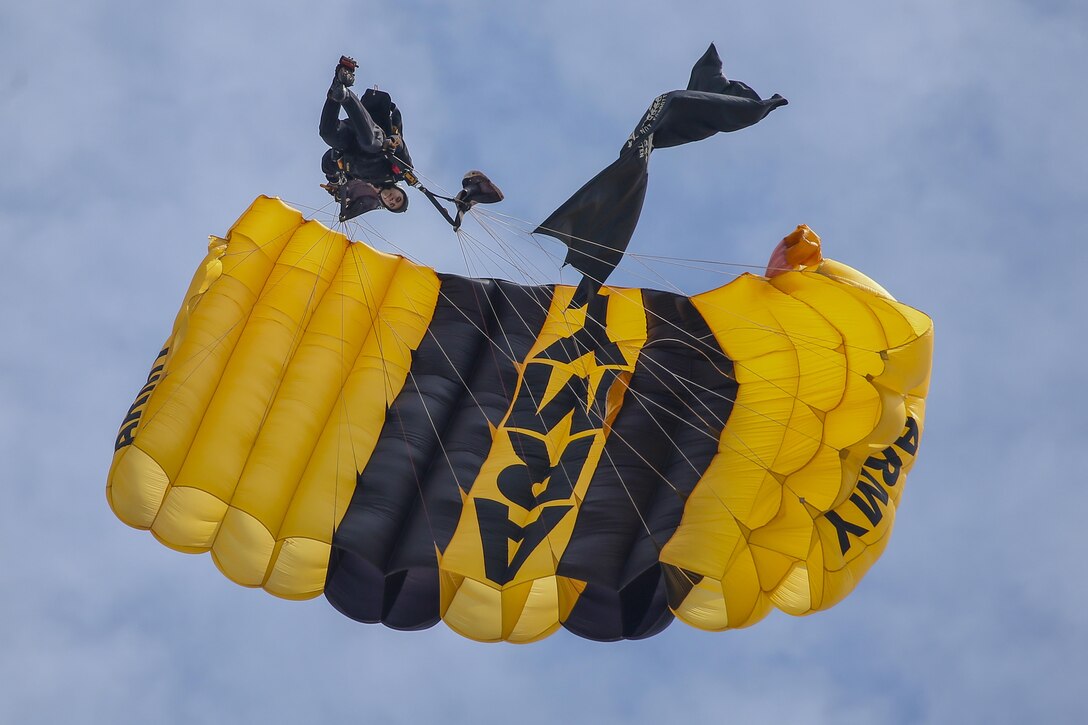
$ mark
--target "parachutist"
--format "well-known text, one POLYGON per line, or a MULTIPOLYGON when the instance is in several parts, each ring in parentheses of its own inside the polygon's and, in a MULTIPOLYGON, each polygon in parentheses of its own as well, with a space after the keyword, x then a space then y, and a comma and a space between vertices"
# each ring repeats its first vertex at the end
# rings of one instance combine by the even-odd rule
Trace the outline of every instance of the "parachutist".
POLYGON ((422 186, 413 171, 412 161, 402 135, 402 116, 389 94, 374 87, 365 91, 361 98, 351 91, 359 63, 347 56, 341 56, 322 111, 319 128, 321 137, 331 148, 322 156, 321 167, 328 181, 322 185, 340 204, 339 218, 342 222, 378 208, 400 213, 407 209, 407 195, 396 183, 403 180, 423 193, 455 230, 459 228, 465 213, 478 203, 495 203, 504 199, 501 190, 481 171, 468 171, 462 181, 462 189, 454 198, 435 194, 422 186), (451 214, 438 200, 452 202, 455 212, 451 214), (347 113, 347 119, 340 119, 341 108, 347 113))
POLYGON ((341 204, 340 220, 344 221, 380 207, 399 213, 407 209, 407 195, 396 183, 404 176, 395 169, 412 168, 411 158, 402 136, 402 116, 388 93, 369 88, 361 98, 349 89, 355 82, 356 61, 348 56, 340 56, 320 118, 319 131, 321 138, 331 147, 321 159, 321 167, 329 183, 323 185, 341 204), (340 119, 341 108, 348 118, 340 119))

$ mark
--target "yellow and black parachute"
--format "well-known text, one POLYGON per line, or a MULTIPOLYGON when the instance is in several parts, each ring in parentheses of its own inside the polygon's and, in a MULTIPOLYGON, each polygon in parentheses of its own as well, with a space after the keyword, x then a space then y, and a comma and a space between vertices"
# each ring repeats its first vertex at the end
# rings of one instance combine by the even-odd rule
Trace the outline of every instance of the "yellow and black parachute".
POLYGON ((531 642, 562 628, 595 640, 638 638, 656 634, 674 618, 713 631, 750 625, 775 608, 798 615, 830 607, 846 595, 883 550, 922 431, 932 347, 932 321, 843 265, 828 263, 769 277, 749 275, 693 298, 652 290, 603 288, 599 316, 569 305, 573 287, 524 285, 443 274, 350 240, 272 198, 260 197, 223 239, 213 238, 167 340, 118 434, 106 493, 118 518, 182 552, 209 552, 231 580, 293 600, 323 595, 352 619, 404 629, 428 628, 440 620, 474 640, 531 642))

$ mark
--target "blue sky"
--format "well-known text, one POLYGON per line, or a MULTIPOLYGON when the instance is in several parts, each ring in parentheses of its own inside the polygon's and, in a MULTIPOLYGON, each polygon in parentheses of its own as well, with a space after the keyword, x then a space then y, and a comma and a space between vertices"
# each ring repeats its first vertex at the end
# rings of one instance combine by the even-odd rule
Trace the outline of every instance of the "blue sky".
MULTIPOLYGON (((255 2, 136 3, 111 0, 82 4, 43 0, 0 8, 0 239, 4 252, 0 326, 0 483, 0 721, 13 723, 388 722, 626 722, 945 723, 1085 722, 1083 682, 1088 670, 1084 444, 1085 252, 1088 11, 1082 2, 983 0, 819 4, 800 2, 550 3, 323 3, 303 10, 255 2), (534 646, 478 645, 439 627, 411 634, 352 623, 321 600, 291 603, 228 583, 205 556, 181 556, 114 519, 103 491, 116 429, 165 337, 209 234, 223 234, 257 194, 279 196, 302 209, 322 206, 317 118, 333 65, 342 52, 360 60, 360 85, 381 84, 402 107, 413 157, 429 178, 449 189, 469 167, 486 169, 508 194, 499 211, 531 226, 610 161, 653 96, 684 85, 691 65, 713 40, 729 75, 791 101, 754 128, 654 154, 647 205, 632 250, 730 262, 729 275, 763 264, 775 243, 800 222, 822 234, 828 255, 861 269, 935 320, 937 339, 926 431, 887 552, 849 599, 828 612, 799 619, 776 613, 748 630, 713 635, 676 624, 651 640, 603 645, 562 633, 534 646)), ((408 216, 372 215, 366 235, 447 272, 475 273, 445 224, 416 196, 408 216)), ((669 283, 691 294, 726 280, 678 266, 663 272, 669 283)), ((646 286, 646 270, 624 262, 613 281, 646 286)))

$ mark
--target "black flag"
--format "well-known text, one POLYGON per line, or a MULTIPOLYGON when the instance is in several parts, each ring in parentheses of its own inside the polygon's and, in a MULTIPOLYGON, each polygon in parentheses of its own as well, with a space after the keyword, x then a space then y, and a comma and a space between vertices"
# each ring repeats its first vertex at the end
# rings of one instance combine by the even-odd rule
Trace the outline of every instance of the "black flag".
POLYGON ((653 148, 669 147, 704 139, 717 133, 739 130, 762 120, 771 110, 788 102, 777 93, 765 101, 744 82, 727 80, 722 73, 722 63, 712 43, 693 67, 687 89, 669 92, 657 97, 643 116, 621 151, 618 159, 590 180, 549 216, 534 232, 555 237, 569 246, 565 261, 583 273, 584 278, 572 304, 581 305, 598 289, 622 258, 639 219, 647 188, 649 155, 653 148))

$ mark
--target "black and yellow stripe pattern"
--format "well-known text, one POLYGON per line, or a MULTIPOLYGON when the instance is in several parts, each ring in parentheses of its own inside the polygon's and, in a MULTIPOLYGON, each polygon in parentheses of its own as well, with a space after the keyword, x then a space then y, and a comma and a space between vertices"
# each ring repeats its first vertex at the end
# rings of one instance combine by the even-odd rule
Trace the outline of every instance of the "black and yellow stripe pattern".
POLYGON ((121 426, 107 488, 110 504, 122 520, 185 552, 208 552, 229 579, 291 599, 325 594, 337 609, 358 620, 415 630, 442 621, 475 640, 530 642, 563 627, 586 637, 605 640, 651 636, 676 617, 706 630, 747 626, 776 606, 795 615, 826 608, 845 596, 885 546, 899 496, 921 435, 933 331, 928 317, 872 290, 868 280, 844 266, 766 279, 749 275, 693 299, 649 290, 607 289, 592 308, 567 309, 573 289, 446 276, 348 240, 271 198, 260 197, 223 239, 214 238, 151 374, 121 426))

